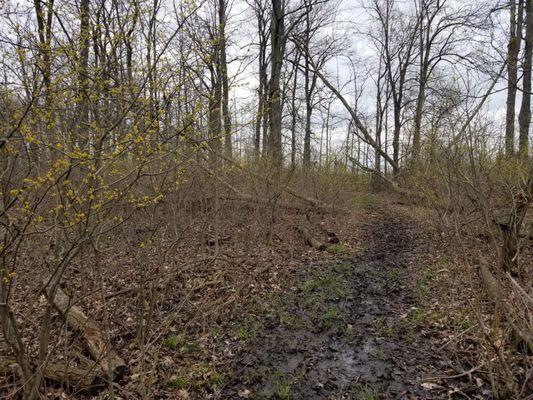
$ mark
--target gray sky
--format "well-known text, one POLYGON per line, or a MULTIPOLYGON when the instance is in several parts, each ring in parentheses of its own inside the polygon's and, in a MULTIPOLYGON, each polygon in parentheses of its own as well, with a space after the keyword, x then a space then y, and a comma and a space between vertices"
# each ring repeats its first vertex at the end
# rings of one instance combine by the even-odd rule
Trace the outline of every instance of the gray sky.
MULTIPOLYGON (((328 62, 326 69, 328 75, 338 86, 347 98, 354 99, 353 69, 355 65, 357 84, 362 93, 360 98, 358 111, 368 121, 369 129, 373 127, 372 119, 375 112, 375 82, 378 66, 378 57, 375 45, 366 33, 376 29, 368 9, 369 0, 340 0, 338 10, 331 18, 333 23, 323 30, 322 34, 344 42, 344 49, 328 62)), ((257 53, 256 45, 248 45, 255 36, 255 19, 243 0, 234 0, 229 28, 232 40, 232 52, 240 57, 246 55, 251 57, 257 53)), ((483 31, 478 33, 473 42, 461 43, 458 52, 468 53, 473 50, 485 53, 488 58, 497 61, 500 56, 496 53, 505 51, 505 29, 508 16, 504 11, 490 15, 495 26, 493 31, 483 31)), ((484 94, 492 79, 489 75, 483 73, 468 71, 466 66, 456 63, 440 63, 439 73, 447 80, 460 87, 471 86, 474 96, 480 96, 484 94)), ((231 66, 231 71, 237 75, 233 93, 237 103, 243 105, 255 99, 258 82, 256 61, 248 59, 242 62, 234 62, 231 66)), ((485 116, 494 120, 496 125, 501 124, 505 111, 505 76, 500 81, 485 107, 485 116)), ((348 115, 341 103, 335 100, 332 107, 333 114, 332 139, 334 147, 338 149, 346 138, 348 115)), ((448 0, 451 8, 460 8, 473 6, 477 8, 490 7, 496 3, 492 0, 448 0)), ((324 129, 320 111, 315 111, 313 122, 316 148, 319 134, 324 129)), ((412 6, 414 0, 395 0, 399 8, 404 10, 412 6)), ((254 116, 250 114, 241 122, 251 122, 254 116)), ((468 101, 473 107, 479 99, 474 97, 468 101)), ((251 126, 247 133, 251 134, 251 126)))

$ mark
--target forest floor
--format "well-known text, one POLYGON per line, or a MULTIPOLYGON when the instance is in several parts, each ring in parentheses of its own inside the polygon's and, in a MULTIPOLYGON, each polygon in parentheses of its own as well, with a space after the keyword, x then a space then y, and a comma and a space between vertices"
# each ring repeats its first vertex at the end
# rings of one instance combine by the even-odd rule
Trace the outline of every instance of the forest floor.
POLYGON ((405 218, 392 211, 389 207, 381 206, 365 213, 366 222, 360 226, 360 241, 366 245, 357 254, 332 262, 304 264, 295 271, 286 291, 268 300, 263 306, 264 310, 238 332, 249 343, 237 358, 231 379, 224 384, 221 398, 284 399, 434 399, 449 398, 453 393, 478 392, 483 399, 481 388, 477 384, 446 382, 443 378, 449 368, 449 360, 446 354, 438 351, 444 335, 435 332, 443 315, 425 308, 433 269, 435 258, 429 254, 432 247, 428 237, 405 218))
MULTIPOLYGON (((465 254, 458 255, 448 232, 438 227, 433 211, 366 194, 361 194, 349 214, 280 213, 272 226, 262 225, 263 211, 235 209, 233 224, 225 224, 221 237, 229 237, 214 256, 205 246, 206 228, 199 222, 189 225, 178 241, 159 240, 153 249, 127 244, 104 255, 106 296, 111 342, 128 365, 129 371, 115 386, 115 399, 284 399, 490 399, 491 387, 484 365, 484 353, 472 329, 481 323, 469 312, 471 301, 481 292, 475 270, 465 265, 465 254), (313 236, 323 240, 324 228, 337 234, 341 241, 322 252, 310 247, 294 228, 306 225, 313 236), (139 344, 138 321, 141 312, 148 313, 149 298, 155 299, 145 341, 139 344)), ((94 294, 94 258, 83 258, 84 264, 75 264, 65 277, 63 287, 99 325, 104 326, 101 297, 94 294)), ((16 317, 32 328, 22 332, 32 355, 38 351, 35 337, 44 300, 39 297, 39 280, 17 280, 16 317)), ((59 314, 54 315, 51 348, 61 349, 50 358, 71 365, 81 365, 87 357, 78 334, 67 327, 59 314)), ((105 384, 90 390, 70 388, 52 381, 45 388, 48 399, 108 399, 105 384)), ((0 399, 18 399, 19 389, 12 374, 1 378, 0 399)), ((474 238, 466 247, 474 254, 489 253, 487 240, 474 238)), ((0 339, 1 354, 10 355, 0 339)), ((192 213, 191 222, 200 220, 192 213)))

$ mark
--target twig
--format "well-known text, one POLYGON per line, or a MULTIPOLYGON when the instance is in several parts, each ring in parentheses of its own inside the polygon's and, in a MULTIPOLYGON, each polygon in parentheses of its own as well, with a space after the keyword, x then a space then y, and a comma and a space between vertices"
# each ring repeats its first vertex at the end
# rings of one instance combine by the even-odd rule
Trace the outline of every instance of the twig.
POLYGON ((451 338, 445 343, 440 347, 436 350, 439 351, 443 350, 446 347, 452 342, 457 339, 464 334, 467 333, 477 326, 477 324, 474 324, 465 330, 457 334, 451 338))
MULTIPOLYGON (((426 382, 442 380, 447 379, 457 379, 467 375, 470 375, 481 368, 485 365, 485 361, 483 363, 475 367, 474 367, 467 371, 464 371, 461 373, 453 375, 445 375, 430 377, 425 378, 419 381, 422 382, 426 382)), ((492 358, 491 362, 494 360, 492 358)))

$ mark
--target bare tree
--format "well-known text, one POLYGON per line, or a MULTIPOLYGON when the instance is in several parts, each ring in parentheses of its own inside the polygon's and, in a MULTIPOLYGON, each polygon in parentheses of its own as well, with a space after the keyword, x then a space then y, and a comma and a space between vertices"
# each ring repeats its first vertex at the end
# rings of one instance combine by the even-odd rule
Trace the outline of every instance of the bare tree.
POLYGON ((229 103, 229 80, 228 75, 227 50, 227 39, 226 30, 228 15, 228 0, 219 0, 218 7, 219 28, 218 32, 220 44, 219 50, 220 52, 220 63, 219 72, 222 83, 222 109, 224 128, 224 139, 226 156, 232 159, 232 134, 231 117, 229 103))
POLYGON ((533 42, 533 2, 526 0, 525 13, 525 21, 526 29, 523 62, 522 66, 523 70, 522 101, 519 116, 519 153, 522 158, 527 158, 529 153, 529 139, 531 119, 531 93, 532 87, 531 83, 532 79, 533 42))
POLYGON ((382 36, 382 57, 391 93, 391 98, 393 107, 394 125, 393 141, 392 145, 393 149, 393 157, 395 167, 393 169, 394 174, 399 174, 400 158, 400 135, 404 124, 403 117, 403 112, 406 105, 406 87, 409 69, 413 63, 416 39, 418 32, 418 21, 408 20, 402 24, 402 16, 394 9, 394 0, 374 0, 373 5, 373 10, 380 27, 380 33, 382 36))
POLYGON ((268 100, 269 118, 269 156, 276 167, 281 167, 282 163, 282 113, 281 90, 281 75, 285 52, 287 37, 285 28, 286 10, 286 0, 272 0, 272 10, 270 34, 271 48, 271 72, 268 90, 269 90, 268 100))
POLYGON ((259 84, 257 90, 257 96, 258 100, 254 131, 254 145, 255 155, 258 156, 262 147, 263 155, 266 155, 268 132, 268 68, 270 61, 268 50, 268 44, 270 36, 270 31, 269 27, 270 21, 270 16, 268 4, 268 0, 248 0, 248 4, 252 9, 257 21, 258 51, 257 59, 258 63, 259 84))
POLYGON ((515 112, 516 96, 518 84, 518 58, 521 45, 524 3, 523 0, 519 0, 517 5, 515 0, 509 0, 510 14, 509 37, 507 52, 507 91, 506 114, 505 147, 506 156, 513 156, 515 153, 515 112))

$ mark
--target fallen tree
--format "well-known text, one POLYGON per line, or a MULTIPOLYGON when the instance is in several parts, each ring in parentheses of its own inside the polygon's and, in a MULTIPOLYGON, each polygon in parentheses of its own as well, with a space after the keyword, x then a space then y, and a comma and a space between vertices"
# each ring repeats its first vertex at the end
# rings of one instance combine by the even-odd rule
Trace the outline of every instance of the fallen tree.
MULTIPOLYGON (((479 268, 480 276, 485 292, 495 305, 495 314, 497 317, 501 309, 516 336, 533 352, 533 339, 531 322, 521 318, 521 316, 531 315, 531 311, 526 303, 524 312, 519 311, 512 306, 513 303, 506 297, 500 283, 490 270, 486 261, 480 258, 479 263, 479 268)), ((523 294, 519 292, 520 296, 523 294)))
MULTIPOLYGON (((81 368, 76 366, 72 366, 64 363, 55 363, 47 362, 42 369, 42 376, 46 379, 65 384, 71 387, 84 389, 93 387, 99 384, 98 380, 99 370, 88 368, 81 368)), ((0 361, 0 375, 5 376, 14 375, 18 377, 23 376, 18 365, 15 360, 5 359, 0 361)))
MULTIPOLYGON (((63 316, 69 326, 80 333, 88 352, 99 366, 106 376, 112 376, 114 380, 119 379, 129 370, 124 361, 115 350, 111 348, 106 339, 104 334, 97 324, 86 315, 80 307, 76 306, 65 292, 64 293, 59 287, 53 299, 49 299, 60 312, 63 316)), ((46 294, 50 297, 50 291, 46 294)))
MULTIPOLYGON (((325 203, 319 200, 301 194, 287 185, 281 185, 280 189, 290 195, 298 199, 317 210, 330 213, 335 212, 345 212, 345 211, 333 205, 325 203)), ((226 187, 238 195, 241 199, 259 203, 268 201, 246 194, 242 193, 232 185, 219 177, 215 172, 201 163, 197 162, 198 165, 206 172, 226 187)), ((270 185, 274 185, 274 182, 270 179, 246 169, 238 163, 222 154, 217 153, 217 156, 221 158, 230 165, 256 179, 270 185)))
POLYGON ((312 236, 307 229, 301 226, 294 227, 302 236, 310 246, 320 251, 322 251, 326 250, 327 246, 327 245, 321 242, 312 236))

